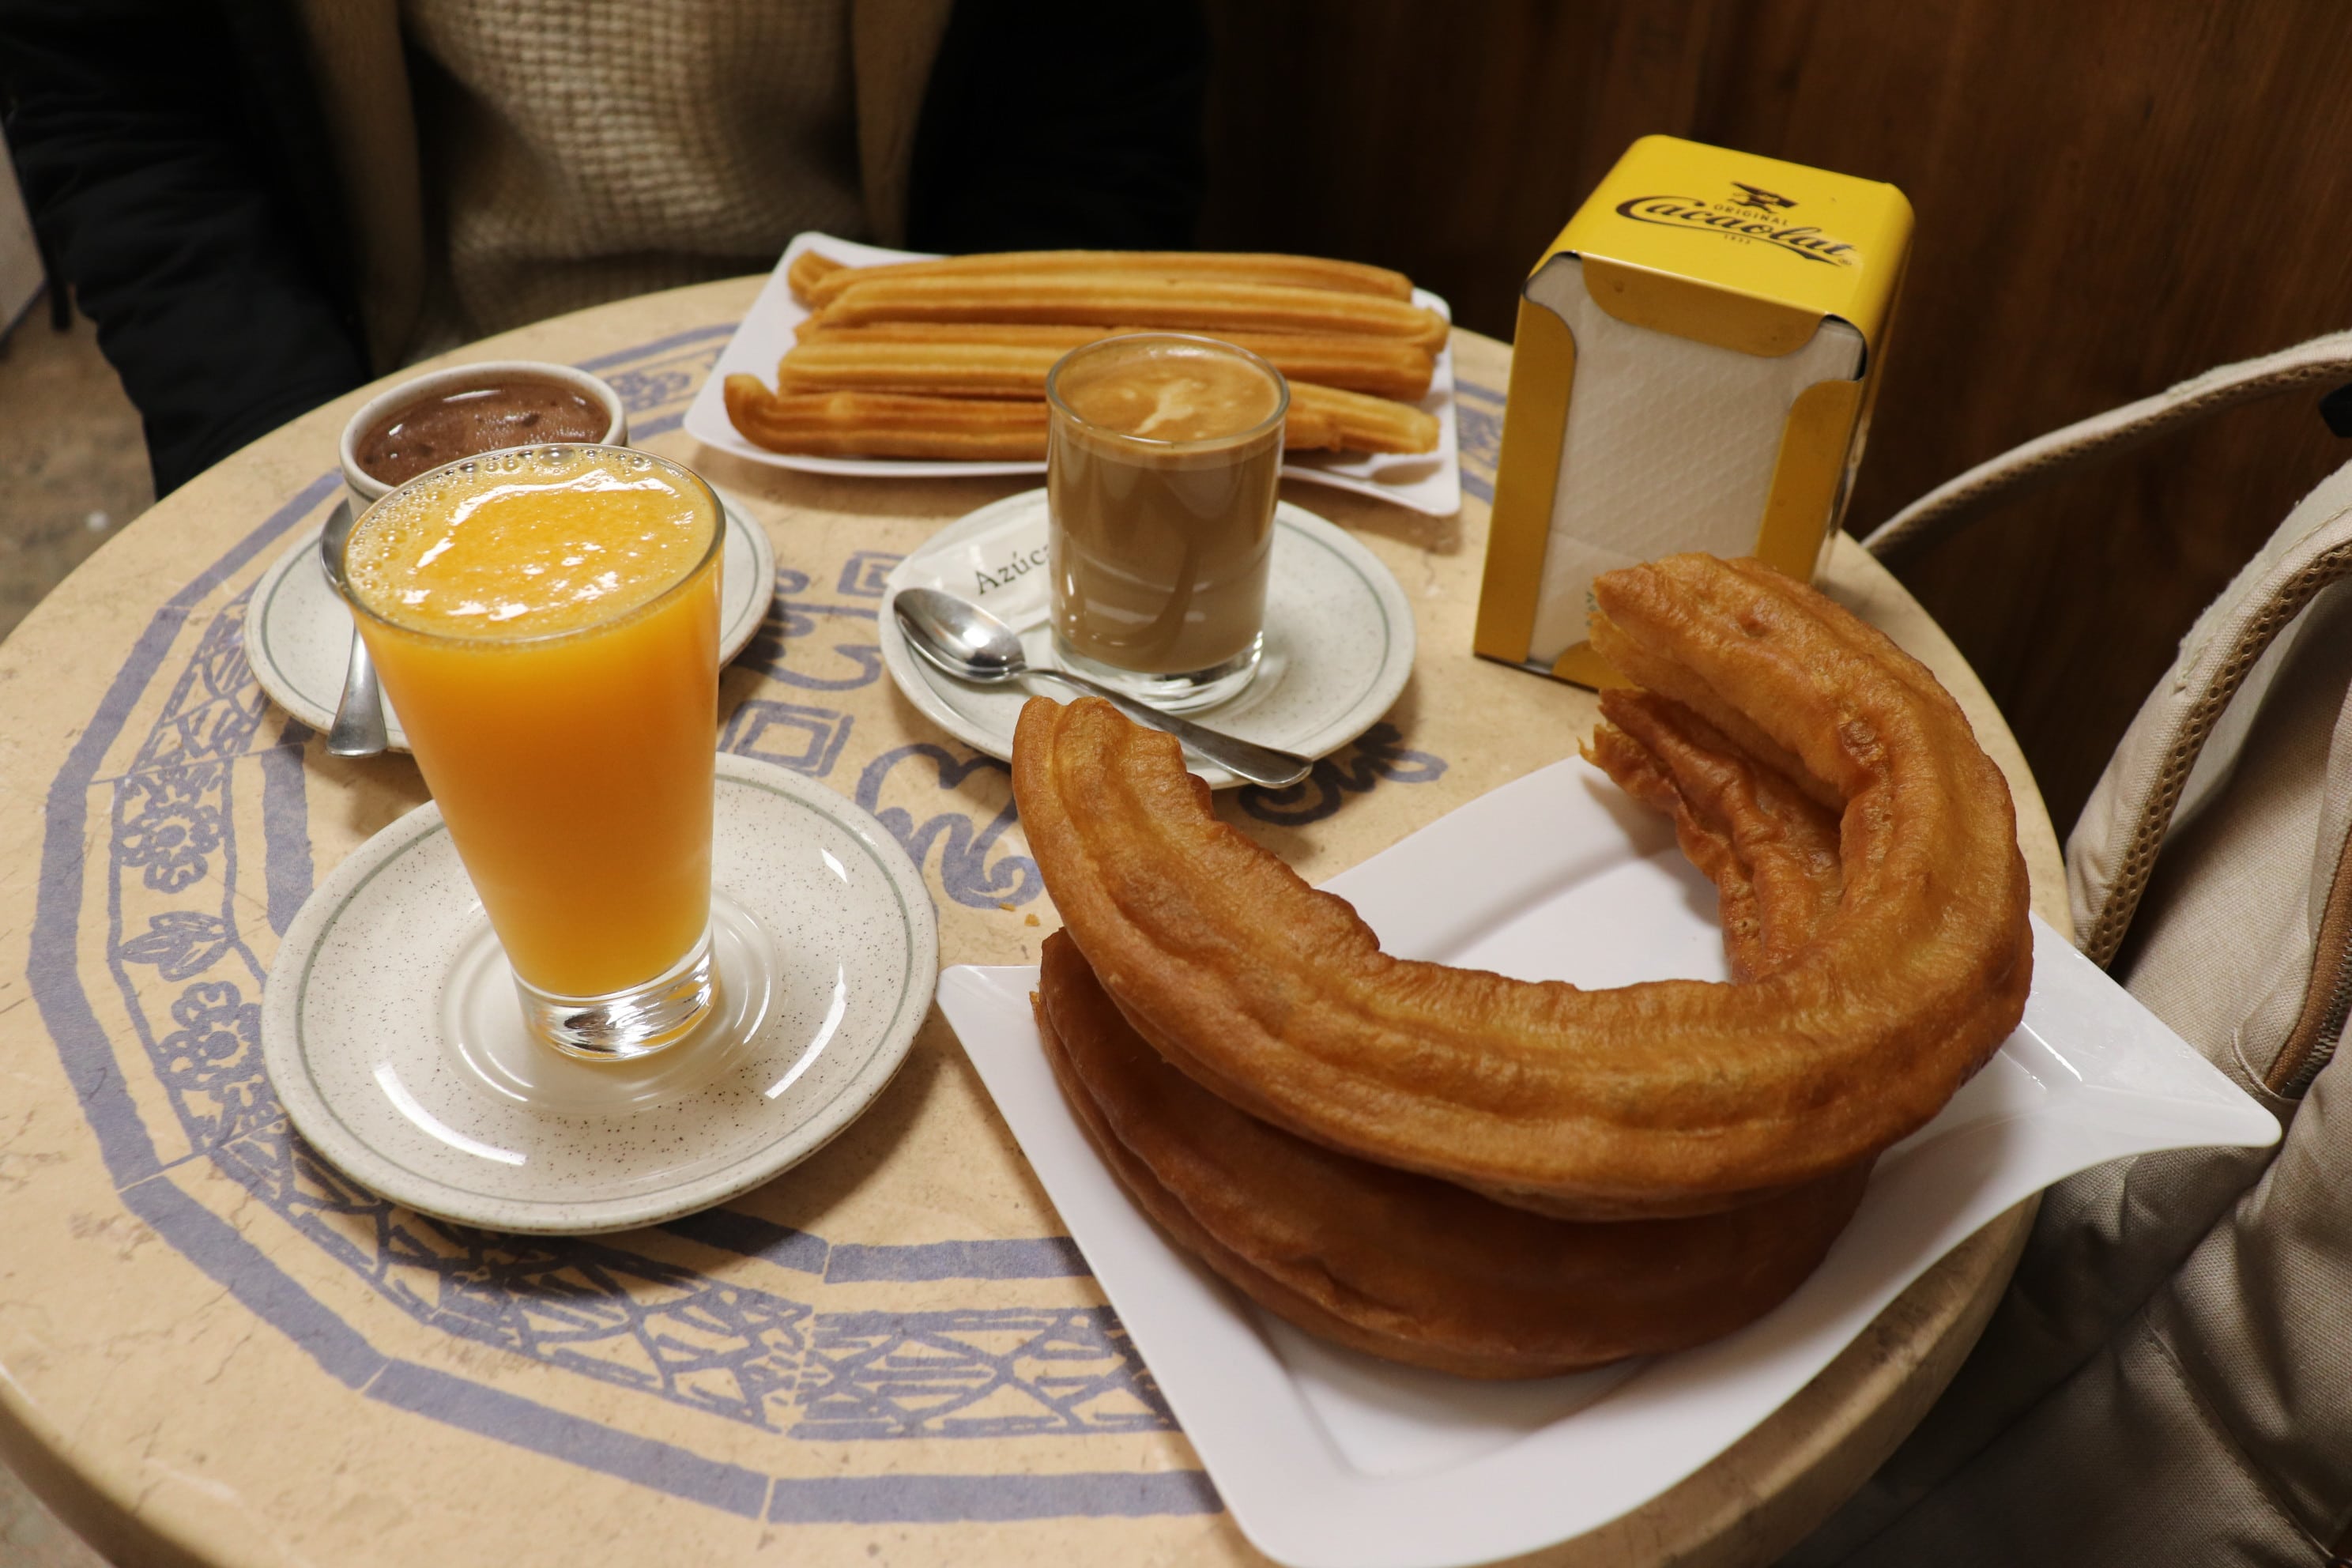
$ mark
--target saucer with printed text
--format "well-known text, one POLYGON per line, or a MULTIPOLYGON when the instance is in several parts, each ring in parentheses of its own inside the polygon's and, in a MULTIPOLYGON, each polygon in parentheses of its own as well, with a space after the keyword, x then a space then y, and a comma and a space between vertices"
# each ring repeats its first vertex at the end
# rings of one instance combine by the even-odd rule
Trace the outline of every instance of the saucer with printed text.
MULTIPOLYGON (((1414 658, 1415 634, 1411 605, 1393 575, 1358 539, 1323 518, 1285 500, 1277 505, 1261 666, 1253 682, 1235 697, 1187 717, 1244 738, 1315 758, 1335 751, 1376 723, 1403 691, 1414 658)), ((941 530, 896 567, 887 579, 888 595, 914 585, 940 588, 975 602, 1018 630, 1031 664, 1050 668, 1046 491, 1038 489, 985 506, 941 530)), ((886 603, 878 635, 887 668, 908 699, 948 732, 985 754, 1009 761, 1019 710, 1034 694, 1068 701, 1075 690, 1043 674, 993 686, 961 680, 929 665, 908 645, 886 603)), ((1242 781, 1195 760, 1187 763, 1214 789, 1242 781)))

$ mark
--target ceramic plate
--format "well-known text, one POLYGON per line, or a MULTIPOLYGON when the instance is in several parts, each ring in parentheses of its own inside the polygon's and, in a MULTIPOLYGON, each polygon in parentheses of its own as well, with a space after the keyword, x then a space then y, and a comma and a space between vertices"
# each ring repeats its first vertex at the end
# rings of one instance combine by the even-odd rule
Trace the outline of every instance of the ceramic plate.
MULTIPOLYGON (((1264 1552, 1295 1568, 1443 1568, 1512 1556, 1581 1534, 1654 1498, 1732 1445, 1823 1369, 1906 1286, 1982 1225, 2042 1187, 2104 1160, 2172 1146, 2273 1143, 2276 1121, 2052 931, 2035 922, 2035 980, 2022 1026, 1935 1121, 1881 1158, 1857 1216, 1811 1279, 1782 1307, 1738 1333, 1696 1350, 1574 1376, 1517 1384, 1481 1383, 1399 1367, 1313 1341, 1263 1314, 1164 1241, 1100 1164, 1061 1098, 1040 1050, 1028 1001, 1034 968, 950 968, 940 1002, 1244 1531, 1264 1552)), ((1654 977, 1725 977, 1714 890, 1676 851, 1671 828, 1581 762, 1567 762, 1495 791, 1326 884, 1352 901, 1392 953, 1605 987, 1654 977)))
POLYGON ((723 1016, 746 1026, 690 1038, 637 1064, 578 1063, 529 1039, 499 950, 435 805, 420 806, 368 840, 320 885, 291 923, 264 990, 262 1043, 268 1075, 298 1130, 329 1161, 373 1192, 432 1215, 502 1231, 578 1234, 647 1225, 701 1209, 756 1186, 814 1152, 866 1109, 896 1072, 929 1005, 937 970, 935 915, 919 871, 885 827, 825 786, 767 764, 721 754, 718 760, 714 910, 723 1016))
MULTIPOLYGON (((802 233, 792 241, 685 416, 684 427, 698 439, 734 455, 775 467, 858 477, 958 477, 1044 473, 1044 462, 985 462, 835 458, 777 453, 752 444, 734 429, 724 406, 723 384, 728 374, 750 374, 773 388, 780 357, 795 342, 793 330, 810 314, 793 295, 786 278, 791 262, 808 248, 855 268, 934 258, 931 254, 885 249, 816 233, 802 233)), ((1452 516, 1460 507, 1461 489, 1454 397, 1454 359, 1450 345, 1438 355, 1429 394, 1417 405, 1438 419, 1441 441, 1435 453, 1420 456, 1305 453, 1285 458, 1285 476, 1338 488, 1436 516, 1452 516)), ((1437 295, 1416 289, 1413 301, 1451 319, 1448 302, 1437 295)))
MULTIPOLYGON (((351 614, 329 586, 319 561, 319 543, 321 525, 306 530, 261 578, 253 591, 245 647, 247 661, 263 688, 289 713, 322 733, 331 727, 342 690, 352 632, 351 614)), ((774 555, 764 530, 732 498, 720 495, 729 527, 722 563, 721 661, 730 659, 751 640, 767 614, 773 595, 774 555)), ((387 700, 385 707, 390 750, 407 751, 404 733, 387 700)))
MULTIPOLYGON (((1315 758, 1337 749, 1376 722, 1397 699, 1411 673, 1416 641, 1411 606, 1391 574, 1349 533, 1297 506, 1277 503, 1263 660, 1256 679, 1237 697, 1188 717, 1247 739, 1315 758)), ((1052 664, 1047 616, 1045 491, 1018 494, 976 510, 940 531, 892 571, 886 585, 890 595, 908 586, 937 586, 978 603, 1018 630, 1033 665, 1052 664)), ((1028 697, 1042 693, 1066 700, 1076 693, 1048 678, 987 687, 945 675, 913 653, 886 603, 878 626, 885 665, 908 699, 946 731, 988 755, 1009 760, 1017 715, 1028 697)), ((1196 771, 1215 789, 1241 783, 1225 770, 1202 765, 1196 771)))

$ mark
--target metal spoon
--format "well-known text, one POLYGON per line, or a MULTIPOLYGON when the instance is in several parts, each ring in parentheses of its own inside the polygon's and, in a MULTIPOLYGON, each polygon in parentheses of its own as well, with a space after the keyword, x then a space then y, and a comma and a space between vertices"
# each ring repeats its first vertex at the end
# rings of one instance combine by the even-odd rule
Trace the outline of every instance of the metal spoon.
POLYGON ((1084 678, 1054 668, 1029 665, 1015 631, 985 610, 942 590, 918 587, 900 590, 892 602, 893 614, 910 646, 934 666, 951 675, 982 684, 1003 683, 1031 674, 1045 677, 1104 698, 1133 721, 1172 734, 1192 752, 1246 781, 1274 788, 1296 784, 1311 771, 1312 760, 1255 743, 1157 710, 1084 678))
MULTIPOLYGON (((344 757, 370 757, 386 751, 388 739, 379 688, 364 642, 353 628, 345 682, 334 721, 325 743, 330 754, 344 757)), ((342 565, 345 545, 355 518, 348 496, 340 501, 323 527, 320 539, 321 567, 341 600, 344 591, 342 565)))

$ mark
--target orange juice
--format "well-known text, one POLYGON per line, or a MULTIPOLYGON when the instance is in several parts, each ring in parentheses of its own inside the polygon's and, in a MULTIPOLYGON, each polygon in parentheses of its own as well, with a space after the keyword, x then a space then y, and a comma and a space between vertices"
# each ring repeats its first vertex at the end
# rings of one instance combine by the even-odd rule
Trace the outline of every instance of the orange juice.
POLYGON ((551 447, 501 453, 450 466, 378 502, 353 531, 344 559, 361 631, 425 777, 513 969, 527 984, 562 997, 602 996, 658 977, 696 946, 709 921, 722 514, 708 486, 678 466, 620 447, 551 447))

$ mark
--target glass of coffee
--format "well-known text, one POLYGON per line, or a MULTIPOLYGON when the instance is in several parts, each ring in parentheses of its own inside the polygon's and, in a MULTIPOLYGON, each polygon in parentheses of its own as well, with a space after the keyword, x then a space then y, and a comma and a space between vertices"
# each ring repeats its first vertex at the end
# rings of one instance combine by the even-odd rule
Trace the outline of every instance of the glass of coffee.
POLYGON ((1289 389, 1280 373, 1254 353, 1211 339, 1176 333, 1145 333, 1099 340, 1066 354, 1048 374, 1049 569, 1055 655, 1062 665, 1169 711, 1190 711, 1230 699, 1249 684, 1258 666, 1289 389))

